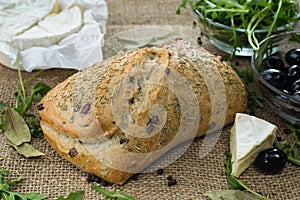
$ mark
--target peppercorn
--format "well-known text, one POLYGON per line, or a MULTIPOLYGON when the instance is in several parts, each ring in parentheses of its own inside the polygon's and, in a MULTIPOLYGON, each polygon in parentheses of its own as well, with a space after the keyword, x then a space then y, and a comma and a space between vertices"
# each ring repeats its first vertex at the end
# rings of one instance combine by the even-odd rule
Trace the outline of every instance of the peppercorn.
POLYGON ((291 132, 288 128, 284 128, 286 129, 283 129, 284 134, 290 134, 291 132))
POLYGON ((177 184, 177 181, 174 179, 170 179, 172 180, 168 180, 168 184, 169 188, 171 186, 173 186, 177 184))
POLYGON ((198 44, 201 45, 203 44, 201 37, 198 37, 197 40, 198 44))
POLYGON ((101 184, 103 181, 100 177, 95 176, 94 182, 101 184))
POLYGON ((283 141, 282 137, 278 136, 276 138, 278 142, 279 142, 283 141))
POLYGON ((95 180, 95 176, 92 174, 88 174, 86 179, 88 183, 89 182, 94 182, 95 180))
POLYGON ((157 171, 158 176, 159 175, 162 175, 164 171, 162 168, 159 168, 157 171))
POLYGON ((101 182, 102 186, 108 186, 112 185, 112 184, 104 180, 102 180, 102 184, 101 182))
POLYGON ((137 180, 140 174, 138 173, 137 173, 132 176, 132 180, 137 180))

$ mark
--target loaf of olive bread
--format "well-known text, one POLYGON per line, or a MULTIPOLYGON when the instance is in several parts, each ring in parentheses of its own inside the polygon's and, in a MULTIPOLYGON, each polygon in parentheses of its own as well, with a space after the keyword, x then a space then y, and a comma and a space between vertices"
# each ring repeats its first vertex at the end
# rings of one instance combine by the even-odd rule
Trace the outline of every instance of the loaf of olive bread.
POLYGON ((201 47, 195 46, 181 39, 177 39, 170 44, 162 46, 148 47, 121 52, 114 56, 73 75, 50 91, 42 100, 43 108, 40 112, 40 122, 45 136, 50 145, 63 157, 82 170, 95 175, 111 183, 122 184, 128 180, 134 173, 142 171, 175 146, 186 141, 191 141, 196 137, 202 136, 220 129, 233 121, 236 113, 245 111, 247 104, 246 92, 243 83, 229 64, 221 60, 221 58, 211 54, 201 47))

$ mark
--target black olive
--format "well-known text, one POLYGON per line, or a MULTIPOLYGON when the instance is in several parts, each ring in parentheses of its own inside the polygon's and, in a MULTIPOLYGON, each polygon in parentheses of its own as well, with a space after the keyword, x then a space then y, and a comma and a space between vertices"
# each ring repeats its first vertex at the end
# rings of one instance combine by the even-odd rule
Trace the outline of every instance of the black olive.
POLYGON ((286 77, 286 76, 282 71, 275 69, 268 69, 264 71, 261 74, 264 79, 276 88, 281 90, 285 88, 287 82, 286 77))
POLYGON ((129 139, 127 138, 123 138, 121 139, 120 140, 120 145, 125 144, 129 142, 129 139))
POLYGON ((276 173, 278 173, 282 171, 287 161, 287 154, 282 151, 276 148, 268 148, 270 149, 266 149, 260 152, 255 161, 255 165, 256 165, 261 169, 265 171, 276 173))
POLYGON ((290 89, 291 93, 296 93, 294 92, 300 91, 300 79, 297 80, 292 84, 290 89))
POLYGON ((88 112, 89 112, 91 107, 91 103, 88 103, 84 105, 81 112, 83 114, 88 114, 88 112))
POLYGON ((294 92, 292 96, 296 99, 300 101, 300 91, 296 91, 295 94, 294 92))
POLYGON ((290 67, 289 66, 287 73, 287 78, 290 80, 288 81, 294 82, 299 79, 300 79, 300 65, 294 65, 290 67))
POLYGON ((68 153, 68 154, 71 158, 76 156, 77 154, 78 156, 78 152, 74 147, 70 149, 68 153))
POLYGON ((286 61, 290 66, 295 65, 300 65, 300 49, 296 49, 298 48, 294 49, 293 49, 289 51, 285 54, 285 59, 286 61))
POLYGON ((264 61, 264 69, 277 69, 283 72, 285 71, 285 68, 283 60, 280 57, 276 56, 271 56, 267 57, 264 61))

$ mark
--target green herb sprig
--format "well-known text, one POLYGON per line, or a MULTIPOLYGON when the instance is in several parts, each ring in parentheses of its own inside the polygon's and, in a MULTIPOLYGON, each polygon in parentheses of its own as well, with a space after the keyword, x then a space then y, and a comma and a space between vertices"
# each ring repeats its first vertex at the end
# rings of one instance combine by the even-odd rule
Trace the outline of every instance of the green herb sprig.
POLYGON ((259 194, 248 187, 248 186, 233 175, 232 174, 232 162, 231 160, 232 156, 230 152, 226 152, 226 154, 225 154, 227 157, 228 158, 224 165, 225 166, 225 170, 226 178, 228 184, 230 188, 230 189, 239 190, 246 190, 252 194, 264 200, 268 200, 269 199, 259 194))
POLYGON ((9 176, 12 174, 10 172, 4 169, 0 168, 0 199, 9 200, 40 200, 47 199, 48 197, 48 195, 44 194, 37 194, 32 192, 24 194, 18 192, 14 192, 10 190, 10 186, 19 183, 22 179, 22 177, 18 177, 18 178, 13 180, 9 180, 9 176))
POLYGON ((276 139, 274 146, 279 149, 283 151, 287 154, 289 162, 297 166, 300 166, 299 147, 300 149, 300 128, 295 126, 289 125, 287 127, 288 129, 291 133, 293 137, 294 141, 294 143, 292 144, 288 143, 288 144, 283 145, 278 141, 276 139))
POLYGON ((85 192, 84 190, 79 190, 81 191, 71 192, 65 199, 63 196, 59 196, 57 200, 78 200, 82 199, 83 196, 85 192))
MULTIPOLYGON (((18 192, 14 192, 10 190, 10 186, 17 184, 23 180, 21 176, 15 179, 11 180, 10 181, 11 172, 5 169, 1 168, 0 169, 0 199, 7 200, 41 200, 48 199, 49 195, 45 194, 37 194, 33 192, 25 193, 25 194, 18 192)), ((59 196, 56 200, 78 200, 82 199, 83 195, 84 195, 85 191, 81 190, 78 191, 69 193, 69 194, 65 199, 63 196, 59 196)))
POLYGON ((18 64, 19 87, 16 87, 16 100, 14 105, 7 105, 0 101, 0 127, 4 132, 8 140, 8 143, 16 149, 18 153, 26 157, 35 157, 40 156, 45 154, 37 150, 32 146, 28 143, 31 141, 31 135, 36 136, 42 136, 42 131, 40 127, 39 118, 33 114, 28 113, 28 110, 34 101, 40 101, 42 98, 51 88, 47 85, 41 82, 38 83, 32 86, 28 97, 25 88, 26 84, 27 84, 43 72, 41 71, 36 73, 25 81, 23 80, 20 65, 18 64))
POLYGON ((177 10, 177 14, 180 14, 180 8, 186 8, 188 4, 194 9, 201 13, 204 17, 204 25, 208 25, 206 19, 210 19, 215 22, 231 27, 233 32, 231 40, 235 49, 240 46, 236 29, 237 28, 245 30, 245 32, 249 45, 256 51, 260 48, 258 42, 276 32, 279 27, 282 27, 287 30, 292 30, 292 24, 299 20, 299 9, 295 4, 300 2, 299 0, 294 1, 286 0, 255 0, 251 1, 241 0, 199 0, 195 1, 189 0, 182 0, 181 4, 177 10), (269 30, 262 38, 256 30, 269 30))
POLYGON ((93 189, 98 192, 103 194, 105 196, 104 200, 114 199, 123 200, 135 200, 135 198, 130 195, 126 194, 123 194, 123 189, 115 188, 113 192, 111 192, 96 185, 97 184, 92 184, 92 189, 93 189))
MULTIPOLYGON (((39 120, 37 119, 39 118, 34 115, 27 112, 29 108, 32 104, 35 101, 39 101, 45 96, 47 92, 51 90, 51 87, 45 84, 46 83, 39 82, 31 87, 31 91, 28 97, 26 94, 25 86, 30 82, 33 80, 43 72, 43 70, 41 70, 36 73, 24 81, 23 80, 21 72, 20 66, 18 63, 18 68, 19 82, 20 86, 16 88, 17 92, 16 93, 16 100, 14 105, 10 105, 10 107, 16 111, 20 116, 25 118, 27 119, 26 121, 30 129, 32 134, 35 136, 41 135, 41 131, 37 131, 36 129, 39 125, 39 120)), ((8 107, 5 103, 0 101, 0 129, 3 129, 5 120, 4 118, 4 114, 7 110, 7 106, 8 107)))
POLYGON ((236 71, 238 75, 244 82, 247 92, 248 98, 247 96, 248 102, 248 107, 252 113, 255 113, 255 108, 263 108, 263 106, 262 102, 264 101, 264 97, 261 93, 259 89, 259 87, 258 89, 255 83, 254 85, 253 71, 250 69, 245 69, 247 70, 242 70, 236 71))

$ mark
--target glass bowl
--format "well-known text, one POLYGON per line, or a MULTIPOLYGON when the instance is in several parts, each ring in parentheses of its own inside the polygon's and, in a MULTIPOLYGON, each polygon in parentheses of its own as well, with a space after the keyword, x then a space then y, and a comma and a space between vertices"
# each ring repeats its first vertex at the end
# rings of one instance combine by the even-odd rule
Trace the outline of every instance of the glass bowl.
MULTIPOLYGON (((193 8, 193 13, 195 13, 197 18, 200 23, 199 24, 201 30, 203 34, 207 36, 210 43, 219 49, 231 55, 234 51, 234 55, 239 56, 245 56, 250 57, 253 53, 253 48, 249 44, 247 36, 245 29, 237 28, 233 29, 232 27, 216 22, 208 18, 205 18, 202 13, 197 10, 193 8), (237 37, 236 41, 236 50, 234 47, 234 42, 233 37, 235 33, 237 37)), ((267 36, 269 29, 261 29, 259 30, 255 30, 255 35, 258 41, 262 41, 267 36)), ((286 31, 285 27, 279 27, 273 31, 273 34, 277 34, 286 31)), ((296 7, 299 11, 300 3, 296 3, 296 7)), ((298 19, 300 16, 300 11, 297 15, 298 19)), ((294 26, 295 23, 292 23, 291 26, 294 26)))
POLYGON ((300 31, 292 31, 274 35, 263 40, 260 44, 260 48, 258 51, 254 51, 251 58, 251 66, 253 71, 254 77, 254 81, 258 86, 272 110, 284 119, 295 125, 300 125, 300 99, 293 96, 286 91, 278 89, 269 83, 262 77, 261 73, 264 69, 264 60, 268 57, 272 55, 279 56, 283 60, 285 67, 289 67, 285 60, 286 53, 292 49, 300 48, 300 31), (295 36, 297 36, 299 40, 298 41, 294 40, 295 36))

